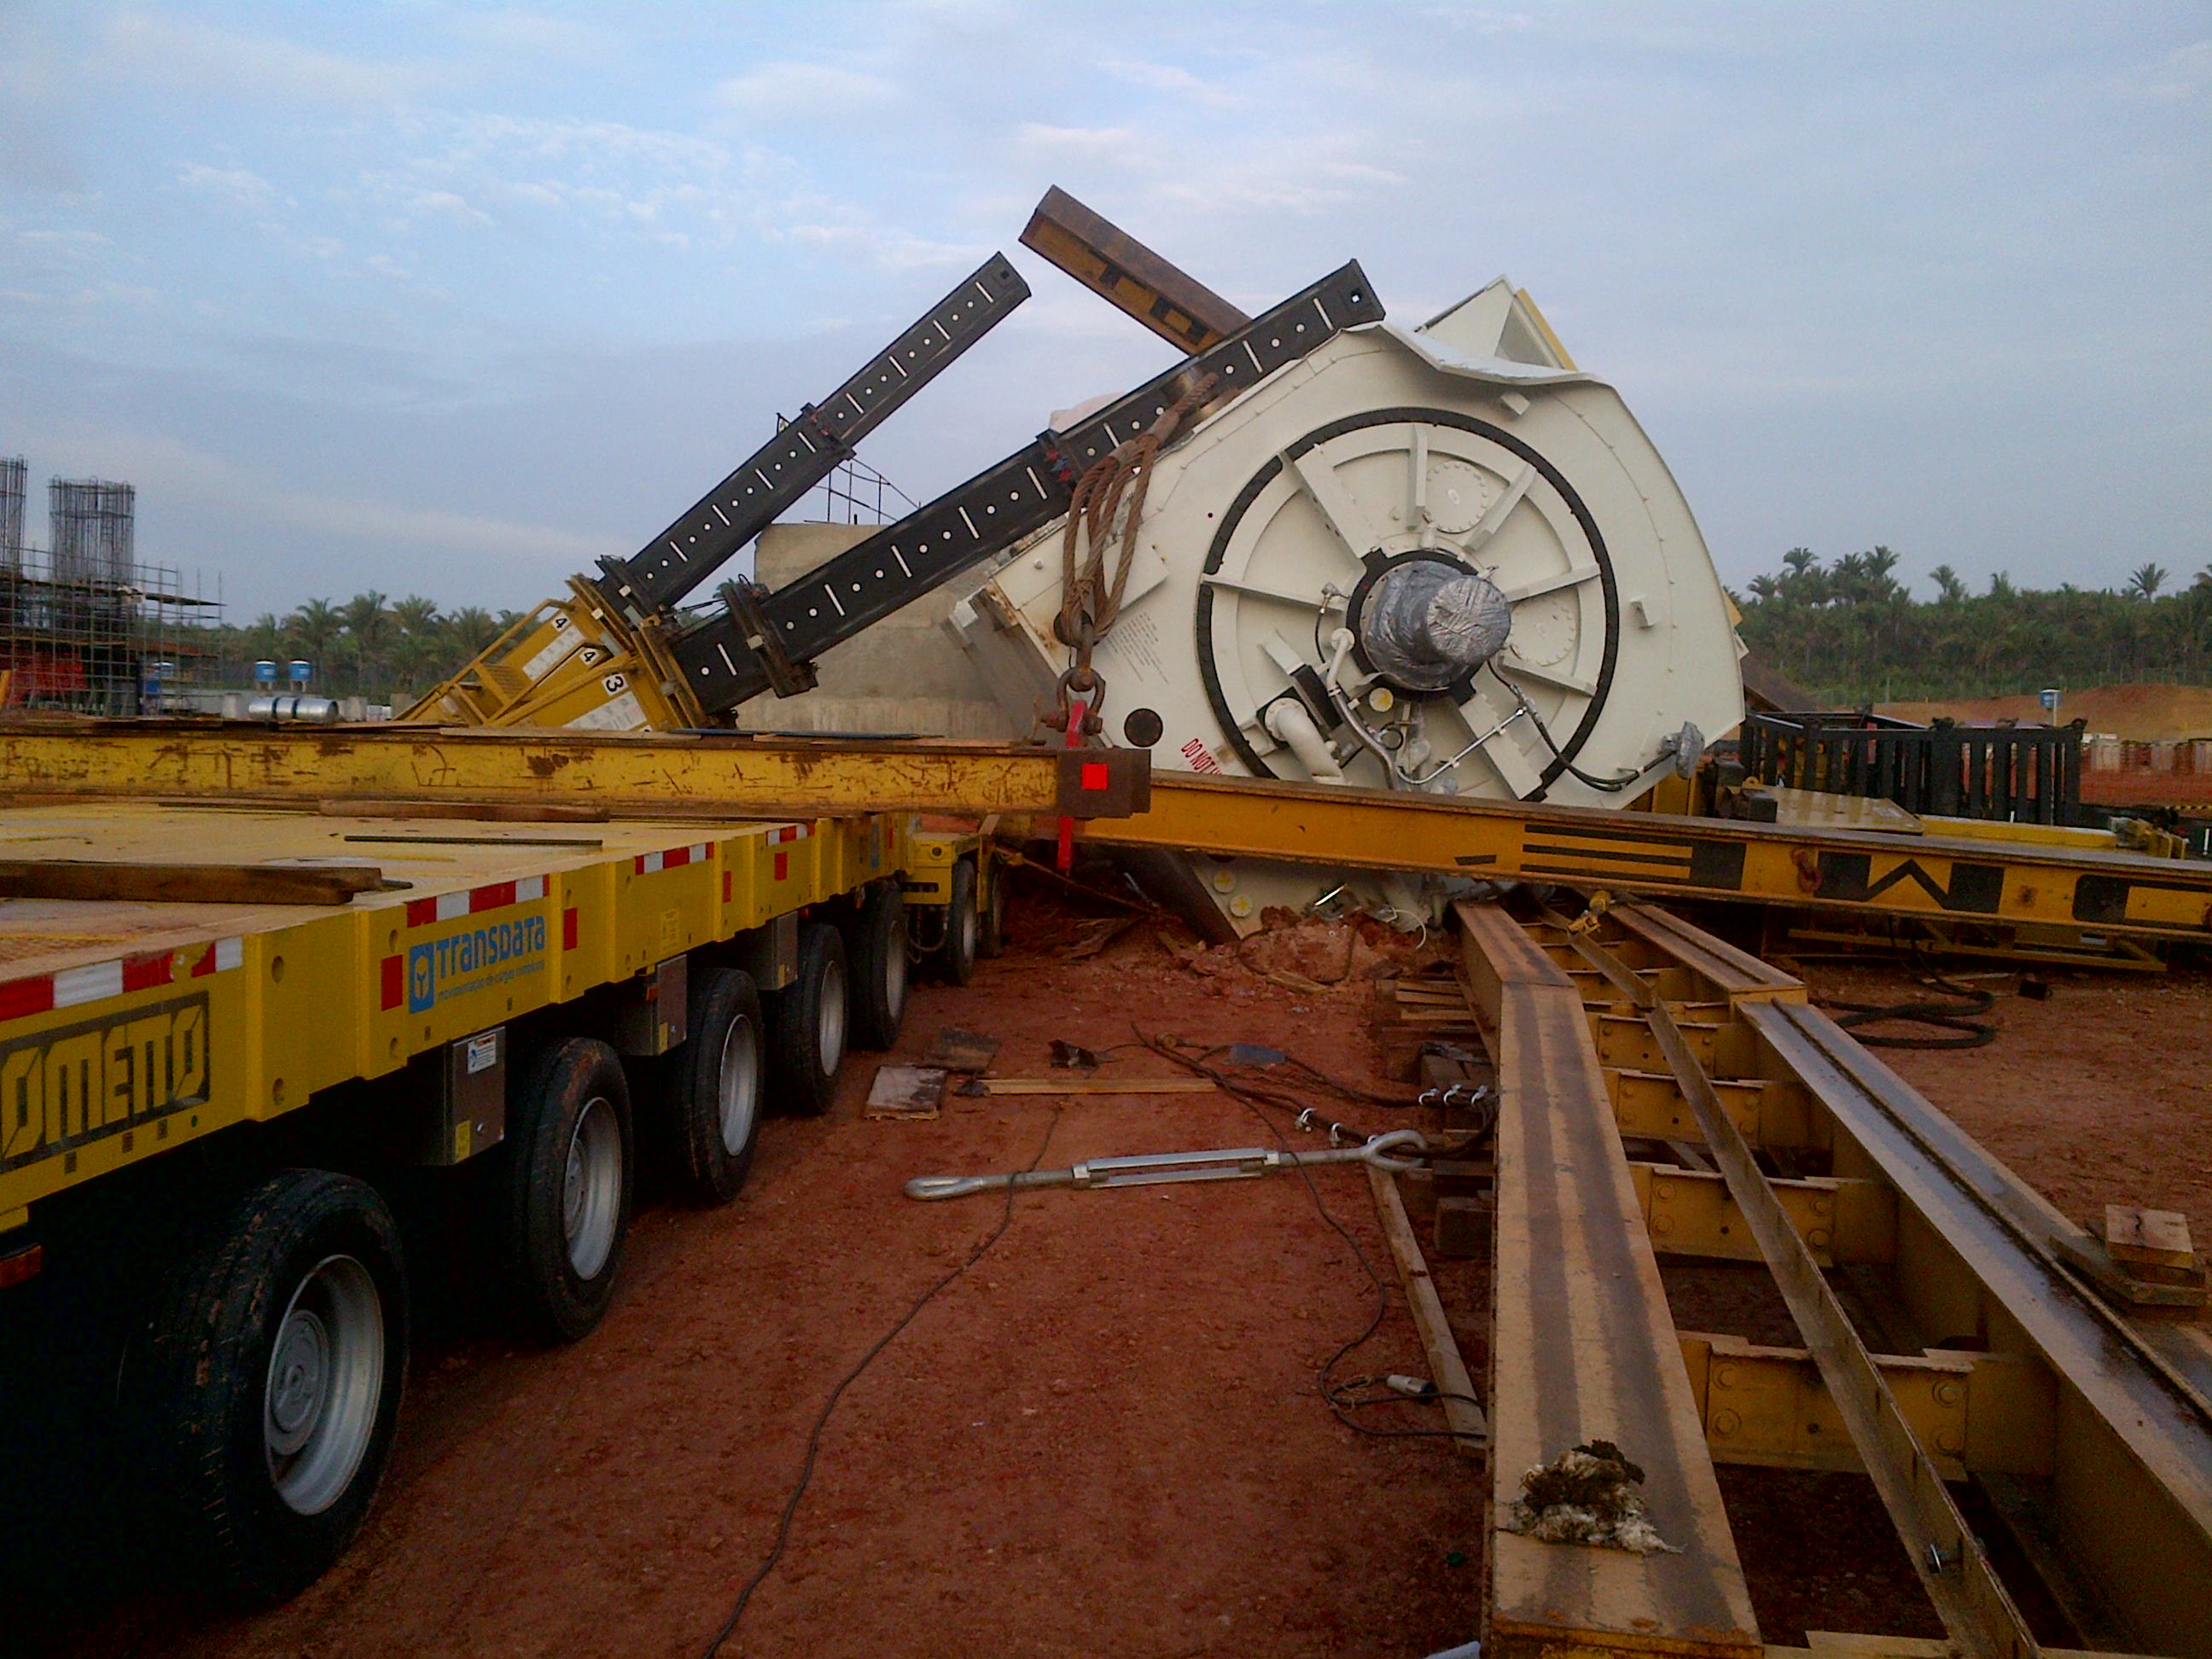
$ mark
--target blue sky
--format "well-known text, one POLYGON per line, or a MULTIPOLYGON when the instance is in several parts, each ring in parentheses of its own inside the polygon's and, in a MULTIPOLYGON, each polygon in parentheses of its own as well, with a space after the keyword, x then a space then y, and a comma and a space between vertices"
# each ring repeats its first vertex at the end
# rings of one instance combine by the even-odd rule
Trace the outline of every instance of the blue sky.
POLYGON ((1885 542, 1911 580, 1947 561, 1969 577, 2114 586, 2147 559, 2187 578, 2212 547, 2212 6, 1194 5, 1020 5, 952 0, 812 5, 111 5, 0 0, 0 453, 27 455, 33 477, 103 475, 139 486, 141 557, 221 574, 234 618, 365 588, 520 608, 600 554, 630 552, 767 435, 775 412, 821 395, 994 246, 1015 253, 1037 296, 868 442, 862 454, 923 499, 1024 441, 1053 409, 1154 373, 1168 349, 1014 245, 1044 186, 1060 184, 1251 310, 1357 256, 1395 316, 1417 319, 1504 270, 1531 289, 1582 364, 1619 385, 1677 471, 1727 578, 1738 584, 1800 542, 1827 556, 1885 542))

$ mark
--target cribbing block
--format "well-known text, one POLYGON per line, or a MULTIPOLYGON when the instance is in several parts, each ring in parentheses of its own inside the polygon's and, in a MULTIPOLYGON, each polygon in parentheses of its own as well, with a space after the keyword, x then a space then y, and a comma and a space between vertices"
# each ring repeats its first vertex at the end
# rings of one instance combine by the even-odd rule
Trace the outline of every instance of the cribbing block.
POLYGON ((1470 1196, 1440 1197, 1437 1200, 1433 1229, 1434 1252, 1440 1257, 1449 1259, 1482 1259, 1490 1255, 1492 1229, 1492 1203, 1488 1198, 1470 1196))

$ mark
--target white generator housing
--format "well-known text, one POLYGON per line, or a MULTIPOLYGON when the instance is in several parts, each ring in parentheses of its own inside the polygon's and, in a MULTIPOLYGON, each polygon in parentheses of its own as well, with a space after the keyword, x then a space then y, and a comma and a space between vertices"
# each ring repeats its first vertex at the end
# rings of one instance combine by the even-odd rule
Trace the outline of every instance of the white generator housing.
MULTIPOLYGON (((1350 330, 1212 415, 1158 458, 1120 617, 1097 647, 1109 737, 1152 749, 1154 766, 1493 798, 1623 806, 1742 718, 1742 696, 1730 606, 1686 501, 1644 431, 1613 388, 1574 368, 1527 297, 1502 279, 1416 330, 1385 323, 1350 330)), ((1026 725, 1070 659, 1053 630, 1063 590, 1060 525, 1016 549, 990 579, 954 603, 947 625, 1018 723, 1026 725)), ((1392 878, 1199 859, 1194 872, 1235 932, 1249 931, 1268 906, 1356 905, 1409 926, 1427 919, 1438 896, 1392 878)))

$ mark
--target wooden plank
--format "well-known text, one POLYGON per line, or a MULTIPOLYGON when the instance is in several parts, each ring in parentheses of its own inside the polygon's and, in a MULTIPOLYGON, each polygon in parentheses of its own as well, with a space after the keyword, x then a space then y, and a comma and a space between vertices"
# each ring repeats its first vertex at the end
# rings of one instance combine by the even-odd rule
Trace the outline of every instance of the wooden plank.
POLYGON ((398 819, 467 819, 498 823, 605 823, 611 816, 605 807, 586 804, 546 802, 456 802, 430 799, 392 800, 325 800, 316 804, 321 816, 398 819))
POLYGON ((1488 1449, 1489 1425, 1475 1397, 1474 1388, 1414 1235, 1393 1175, 1370 1165, 1364 1165, 1379 1216, 1407 1298, 1409 1312, 1426 1352, 1432 1380, 1443 1398, 1441 1406, 1448 1425, 1457 1433, 1455 1443, 1461 1452, 1479 1456, 1488 1449))
POLYGON ((381 869, 371 866, 238 865, 41 860, 0 861, 0 898, 223 904, 343 905, 362 892, 380 890, 384 886, 381 869))
POLYGON ((888 1063, 878 1068, 863 1109, 869 1118, 899 1120, 927 1120, 938 1118, 948 1074, 943 1068, 888 1063))
POLYGON ((1465 961, 1475 999, 1494 1035, 1500 1097, 1492 1354, 1492 1510, 1487 1592, 1489 1659, 1565 1653, 1759 1655, 1758 1629, 1698 1410, 1579 997, 1568 976, 1497 907, 1459 904, 1465 961), (1522 1474, 1595 1438, 1611 1440, 1647 1472, 1641 1492, 1655 1527, 1680 1553, 1648 1554, 1533 1540, 1505 1529, 1522 1474))
POLYGON ((2112 1257, 2122 1262, 2187 1270, 2197 1263, 2185 1216, 2179 1212, 2108 1204, 2106 1213, 2106 1245, 2112 1257))
POLYGON ((1216 1085, 1208 1079, 1188 1077, 1133 1077, 1116 1079, 1099 1078, 998 1078, 981 1077, 962 1090, 964 1093, 1015 1096, 1063 1095, 1069 1096, 1167 1095, 1214 1092, 1216 1085))

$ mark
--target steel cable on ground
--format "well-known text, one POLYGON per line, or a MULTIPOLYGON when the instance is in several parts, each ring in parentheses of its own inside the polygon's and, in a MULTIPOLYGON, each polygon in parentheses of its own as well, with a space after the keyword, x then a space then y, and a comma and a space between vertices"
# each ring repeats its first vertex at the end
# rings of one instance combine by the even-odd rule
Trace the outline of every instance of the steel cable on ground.
MULTIPOLYGON (((1344 1342, 1316 1369, 1316 1389, 1334 1416, 1348 1428, 1371 1438, 1484 1438, 1467 1431, 1451 1429, 1376 1429, 1353 1419, 1346 1408, 1383 1403, 1382 1399, 1354 1395, 1351 1391, 1375 1379, 1364 1376, 1338 1384, 1333 1375, 1338 1364, 1375 1337, 1388 1316, 1390 1304, 1389 1287, 1353 1233, 1328 1209, 1310 1170, 1303 1162, 1293 1164, 1320 1218, 1342 1238, 1374 1289, 1375 1308, 1364 1328, 1344 1342)), ((1194 1057, 1178 1049, 1171 1037, 1148 1036, 1133 1024, 1131 1029, 1143 1046, 1182 1067, 1208 1079, 1254 1114, 1286 1153, 1295 1152, 1279 1124, 1260 1108, 1261 1101, 1282 1109, 1299 1109, 1296 1103, 1278 1092, 1255 1088, 1210 1063, 1211 1054, 1225 1052, 1235 1045, 1224 1045, 1194 1057)), ((1425 1396, 1391 1396, 1391 1402, 1442 1404, 1444 1396, 1439 1390, 1425 1396)), ((1325 1079, 1338 1090, 1346 1086, 1325 1079)))
MULTIPOLYGON (((781 1514, 774 1543, 755 1573, 739 1590, 727 1619, 702 1650, 702 1659, 713 1659, 734 1632, 755 1593, 775 1567, 787 1547, 794 1518, 810 1483, 817 1460, 822 1436, 843 1394, 938 1295, 977 1264, 1006 1231, 1012 1219, 1015 1193, 1012 1177, 1008 1176, 1004 1211, 996 1226, 959 1263, 931 1285, 835 1384, 812 1425, 800 1471, 781 1514)), ((1036 1170, 1049 1147, 1064 1109, 1057 1108, 1026 1170, 1036 1170)))

